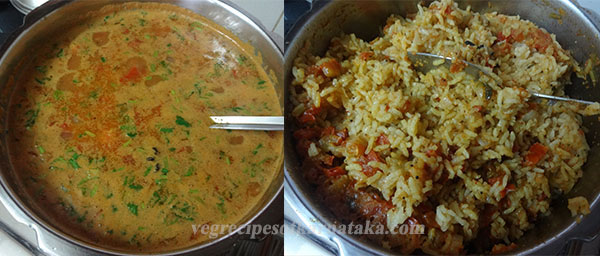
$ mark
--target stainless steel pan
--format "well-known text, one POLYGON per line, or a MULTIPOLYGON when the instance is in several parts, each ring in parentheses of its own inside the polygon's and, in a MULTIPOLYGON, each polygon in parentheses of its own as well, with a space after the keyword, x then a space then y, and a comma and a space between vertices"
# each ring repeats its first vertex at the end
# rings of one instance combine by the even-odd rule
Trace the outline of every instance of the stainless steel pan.
MULTIPOLYGON (((62 231, 59 227, 36 214, 33 205, 22 197, 23 192, 14 175, 15 171, 10 164, 6 145, 7 115, 8 103, 14 88, 7 83, 21 60, 26 62, 30 53, 54 35, 60 33, 65 27, 73 23, 78 16, 88 11, 97 9, 104 5, 117 3, 120 1, 101 0, 87 1, 53 0, 34 10, 26 16, 23 26, 13 33, 0 49, 0 128, 2 132, 0 136, 0 200, 16 220, 30 227, 36 231, 39 248, 45 255, 115 254, 120 255, 132 252, 116 251, 104 248, 100 245, 91 243, 82 238, 62 231)), ((269 71, 273 71, 278 81, 274 81, 283 109, 282 65, 283 59, 281 46, 276 45, 264 28, 246 13, 228 1, 208 0, 171 0, 167 2, 195 11, 231 31, 241 39, 253 45, 263 58, 263 65, 269 71)), ((240 223, 236 223, 239 230, 251 223, 272 223, 281 220, 282 205, 283 167, 260 201, 240 223)), ((236 241, 245 237, 238 235, 237 231, 215 240, 192 247, 170 252, 166 254, 195 254, 202 253, 208 255, 220 254, 229 250, 236 241)))
MULTIPOLYGON (((590 131, 585 135, 591 148, 583 176, 570 193, 553 201, 551 215, 540 220, 534 229, 527 232, 520 240, 516 241, 518 248, 512 253, 553 255, 568 246, 568 250, 576 253, 579 245, 596 237, 600 231, 600 210, 598 206, 600 189, 600 176, 597 172, 600 168, 600 122, 597 117, 584 118, 584 125, 590 131), (567 198, 580 195, 586 197, 590 203, 592 212, 578 224, 567 209, 567 198)), ((315 2, 312 8, 292 29, 286 36, 286 47, 284 68, 286 96, 292 78, 291 71, 294 58, 307 41, 311 44, 310 53, 323 55, 331 38, 342 33, 354 33, 359 37, 365 39, 374 39, 390 14, 404 15, 416 12, 416 6, 421 0, 402 0, 396 1, 382 0, 338 1, 324 0, 315 2)), ((558 41, 565 48, 571 51, 576 60, 582 63, 593 54, 600 54, 600 31, 594 21, 599 21, 580 9, 574 0, 457 0, 462 9, 471 4, 472 10, 481 12, 496 11, 504 14, 513 15, 529 20, 555 34, 558 41), (557 13, 560 8, 564 11, 562 23, 550 17, 550 13, 557 13)), ((287 123, 285 137, 285 176, 286 198, 308 225, 330 225, 337 222, 326 206, 319 203, 311 188, 303 178, 299 162, 294 150, 290 122, 287 123)), ((320 241, 330 243, 327 247, 332 251, 343 254, 385 254, 394 253, 375 245, 345 234, 325 231, 315 235, 320 241)), ((574 98, 600 101, 600 86, 586 88, 580 85, 568 88, 567 93, 574 98)), ((286 116, 290 118, 289 102, 286 98, 286 116)), ((432 1, 424 1, 427 6, 432 1)))

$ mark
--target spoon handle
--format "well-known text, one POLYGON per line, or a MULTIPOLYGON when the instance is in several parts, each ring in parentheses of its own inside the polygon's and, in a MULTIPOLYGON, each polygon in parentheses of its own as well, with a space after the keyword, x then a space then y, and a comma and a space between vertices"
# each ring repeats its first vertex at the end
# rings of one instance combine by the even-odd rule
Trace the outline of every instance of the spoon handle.
POLYGON ((597 103, 595 102, 582 100, 556 96, 543 94, 538 93, 529 91, 531 92, 530 93, 533 97, 542 98, 550 100, 562 101, 571 102, 575 102, 577 103, 591 105, 597 103))
POLYGON ((284 128, 284 116, 211 116, 211 118, 215 124, 211 125, 210 128, 217 129, 244 130, 259 130, 278 131, 282 131, 284 128))
MULTIPOLYGON (((423 72, 428 72, 441 64, 450 65, 454 59, 450 57, 446 57, 434 54, 417 52, 418 53, 414 53, 408 52, 407 56, 412 61, 415 68, 423 72)), ((493 76, 488 70, 476 64, 462 60, 459 60, 468 65, 463 69, 466 73, 476 78, 480 77, 481 74, 485 74, 495 80, 500 84, 503 82, 496 76, 493 76)), ((596 102, 582 100, 556 96, 538 93, 530 91, 531 96, 538 98, 542 98, 550 100, 572 102, 589 105, 595 104, 596 102)))

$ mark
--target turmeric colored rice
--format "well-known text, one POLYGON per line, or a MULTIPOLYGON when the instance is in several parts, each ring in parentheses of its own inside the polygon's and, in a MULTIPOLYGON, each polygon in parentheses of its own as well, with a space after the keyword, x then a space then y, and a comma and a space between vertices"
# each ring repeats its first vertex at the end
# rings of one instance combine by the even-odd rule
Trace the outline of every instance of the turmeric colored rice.
POLYGON ((297 153, 303 160, 303 172, 308 181, 316 185, 318 193, 337 216, 345 222, 370 220, 385 225, 388 230, 395 230, 402 224, 422 224, 426 226, 425 234, 367 236, 383 246, 404 253, 413 253, 416 249, 429 254, 505 253, 518 247, 518 240, 542 216, 549 215, 551 198, 569 192, 580 177, 589 149, 585 138, 579 109, 573 104, 532 99, 529 92, 534 92, 564 96, 563 86, 568 86, 571 74, 581 70, 570 54, 556 40, 554 35, 526 20, 496 13, 479 13, 459 8, 452 0, 439 0, 427 7, 418 5, 418 12, 404 16, 391 16, 383 27, 381 36, 367 42, 351 34, 333 38, 327 51, 322 57, 309 54, 310 44, 297 57, 294 63, 291 93, 292 111, 296 126, 293 132, 297 153), (502 82, 483 76, 476 79, 466 74, 462 65, 443 66, 425 73, 418 72, 407 57, 407 52, 431 53, 479 64, 498 76, 502 82))

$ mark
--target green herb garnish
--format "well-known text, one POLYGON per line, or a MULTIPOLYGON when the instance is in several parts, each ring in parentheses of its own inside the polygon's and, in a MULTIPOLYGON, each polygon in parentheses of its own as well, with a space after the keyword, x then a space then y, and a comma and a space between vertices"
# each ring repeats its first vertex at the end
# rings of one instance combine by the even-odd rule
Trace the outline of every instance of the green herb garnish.
POLYGON ((176 117, 176 124, 179 125, 184 126, 189 128, 190 126, 191 128, 191 124, 188 122, 182 117, 178 115, 176 117))
POLYGON ((252 151, 252 154, 255 155, 257 154, 259 149, 263 147, 263 146, 260 142, 257 147, 252 151))
POLYGON ((174 129, 175 128, 161 128, 160 131, 164 133, 172 133, 174 129))
POLYGON ((132 203, 128 203, 127 206, 128 210, 133 214, 136 216, 138 216, 138 207, 137 205, 132 203))

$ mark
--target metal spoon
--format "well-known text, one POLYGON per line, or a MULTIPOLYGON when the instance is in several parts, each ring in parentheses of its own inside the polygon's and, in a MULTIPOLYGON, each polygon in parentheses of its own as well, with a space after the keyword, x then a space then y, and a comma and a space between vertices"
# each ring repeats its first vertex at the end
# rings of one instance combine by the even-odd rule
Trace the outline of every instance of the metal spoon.
MULTIPOLYGON (((427 72, 440 66, 434 63, 435 61, 444 60, 444 65, 448 66, 452 64, 453 58, 427 53, 423 53, 419 52, 415 53, 408 52, 408 56, 409 58, 417 69, 422 72, 427 72)), ((467 65, 463 71, 475 78, 479 78, 481 73, 485 74, 495 80, 501 84, 502 82, 496 75, 491 73, 486 69, 479 65, 462 60, 461 61, 467 65)), ((538 93, 529 91, 532 97, 541 98, 552 100, 560 101, 573 102, 590 105, 597 103, 595 102, 575 99, 543 94, 538 93)))
POLYGON ((211 116, 211 118, 215 124, 211 125, 210 128, 215 129, 243 130, 252 130, 275 131, 280 131, 284 130, 284 116, 211 116))

